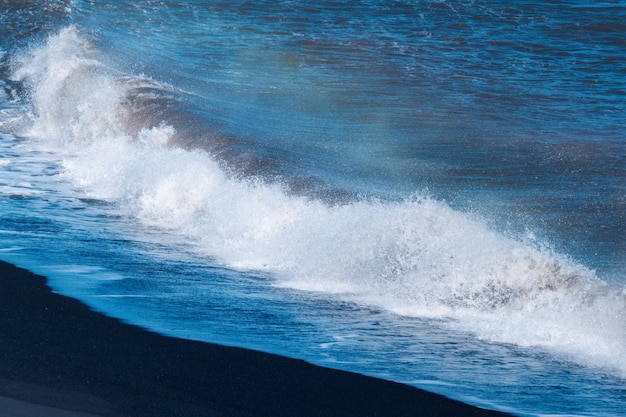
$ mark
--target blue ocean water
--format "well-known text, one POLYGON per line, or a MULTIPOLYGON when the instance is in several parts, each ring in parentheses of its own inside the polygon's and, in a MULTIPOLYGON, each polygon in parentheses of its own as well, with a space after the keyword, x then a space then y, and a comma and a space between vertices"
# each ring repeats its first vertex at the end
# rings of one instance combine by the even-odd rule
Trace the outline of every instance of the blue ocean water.
POLYGON ((263 350, 414 385, 482 406, 532 416, 621 416, 626 408, 626 223, 626 5, 622 2, 365 1, 73 1, 3 2, 0 11, 0 258, 49 276, 53 288, 110 315, 166 334, 263 350))

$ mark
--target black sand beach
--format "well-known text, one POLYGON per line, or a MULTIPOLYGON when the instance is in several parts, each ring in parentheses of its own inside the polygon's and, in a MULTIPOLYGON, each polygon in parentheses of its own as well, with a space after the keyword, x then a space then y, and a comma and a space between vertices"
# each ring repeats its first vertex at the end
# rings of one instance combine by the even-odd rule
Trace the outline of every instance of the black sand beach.
POLYGON ((254 351, 162 336, 94 312, 77 300, 52 293, 45 278, 0 261, 0 409, 2 417, 121 417, 266 416, 270 417, 289 416, 296 417, 319 416, 357 417, 372 416, 503 416, 507 414, 477 408, 408 386, 347 372, 318 367, 302 361, 254 351))

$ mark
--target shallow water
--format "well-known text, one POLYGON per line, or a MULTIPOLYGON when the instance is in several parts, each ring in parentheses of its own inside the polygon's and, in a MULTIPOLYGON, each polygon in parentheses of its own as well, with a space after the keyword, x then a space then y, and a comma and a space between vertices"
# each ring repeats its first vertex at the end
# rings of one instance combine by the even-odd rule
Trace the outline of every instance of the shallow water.
POLYGON ((127 2, 77 1, 3 5, 1 41, 0 152, 0 257, 51 277, 54 290, 79 298, 98 310, 166 334, 269 351, 419 386, 476 404, 526 415, 620 415, 625 406, 625 233, 626 145, 624 138, 624 6, 612 3, 515 3, 505 7, 487 2, 277 2, 127 2))

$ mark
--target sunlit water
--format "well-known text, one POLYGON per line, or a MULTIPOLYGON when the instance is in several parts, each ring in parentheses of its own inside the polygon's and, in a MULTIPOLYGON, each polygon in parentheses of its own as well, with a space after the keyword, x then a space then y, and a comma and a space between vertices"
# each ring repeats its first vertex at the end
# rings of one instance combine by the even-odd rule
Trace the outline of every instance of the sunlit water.
POLYGON ((618 4, 514 3, 505 8, 486 2, 357 2, 353 3, 235 2, 75 2, 4 5, 1 51, 3 93, 0 97, 0 257, 50 277, 54 290, 81 299, 100 311, 166 334, 268 351, 415 385, 482 406, 512 411, 521 415, 621 415, 626 404, 625 240, 626 145, 624 139, 624 8, 618 4))

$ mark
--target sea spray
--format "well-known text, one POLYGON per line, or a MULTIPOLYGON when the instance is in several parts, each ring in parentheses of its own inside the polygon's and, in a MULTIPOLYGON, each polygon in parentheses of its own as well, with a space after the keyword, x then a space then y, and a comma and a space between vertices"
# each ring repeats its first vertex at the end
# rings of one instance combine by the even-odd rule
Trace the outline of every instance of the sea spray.
POLYGON ((623 289, 608 286, 591 271, 539 244, 513 239, 495 231, 476 218, 423 195, 393 202, 368 199, 332 204, 314 198, 294 194, 282 183, 231 175, 210 153, 175 146, 178 126, 165 121, 143 120, 135 108, 142 95, 132 95, 139 85, 165 91, 166 87, 146 79, 115 73, 98 58, 98 50, 74 27, 68 27, 18 59, 12 78, 28 86, 32 106, 31 125, 24 135, 38 141, 49 150, 64 156, 63 177, 82 189, 91 198, 114 202, 124 215, 148 227, 162 229, 186 237, 192 249, 229 268, 267 273, 278 287, 337 294, 348 300, 388 310, 399 315, 443 318, 453 327, 488 340, 549 349, 575 360, 626 372, 623 354, 626 350, 623 289))

